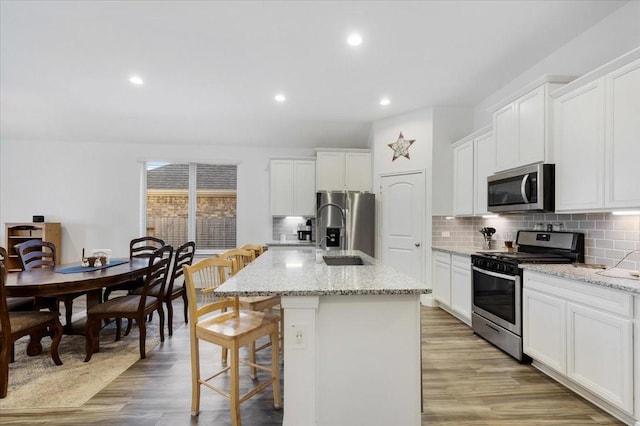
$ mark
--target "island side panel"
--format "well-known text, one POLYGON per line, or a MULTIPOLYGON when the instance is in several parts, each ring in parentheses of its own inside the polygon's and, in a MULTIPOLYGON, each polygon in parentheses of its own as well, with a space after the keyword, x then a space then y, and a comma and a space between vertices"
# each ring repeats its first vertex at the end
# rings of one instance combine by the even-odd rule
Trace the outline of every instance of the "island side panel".
MULTIPOLYGON (((419 295, 413 294, 389 295, 321 296, 318 310, 317 329, 317 424, 323 426, 362 424, 371 425, 420 425, 421 398, 420 325, 419 295)), ((290 360, 286 359, 285 370, 290 360)))

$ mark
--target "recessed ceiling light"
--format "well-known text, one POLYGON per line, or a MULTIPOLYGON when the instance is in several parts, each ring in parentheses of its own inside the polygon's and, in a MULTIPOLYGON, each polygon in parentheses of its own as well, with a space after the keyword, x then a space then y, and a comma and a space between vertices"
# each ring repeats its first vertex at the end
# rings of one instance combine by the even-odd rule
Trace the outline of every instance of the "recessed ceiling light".
POLYGON ((380 100, 379 104, 383 106, 386 106, 390 104, 390 99, 385 97, 380 100))
POLYGON ((281 103, 286 101, 286 98, 284 94, 278 93, 280 94, 276 94, 274 98, 277 102, 281 102, 281 103))
POLYGON ((142 78, 136 75, 134 75, 129 78, 129 80, 130 82, 135 85, 143 85, 144 82, 143 82, 142 78))
POLYGON ((352 33, 348 36, 347 40, 347 43, 351 46, 355 47, 361 45, 362 42, 362 38, 360 34, 356 33, 352 33))

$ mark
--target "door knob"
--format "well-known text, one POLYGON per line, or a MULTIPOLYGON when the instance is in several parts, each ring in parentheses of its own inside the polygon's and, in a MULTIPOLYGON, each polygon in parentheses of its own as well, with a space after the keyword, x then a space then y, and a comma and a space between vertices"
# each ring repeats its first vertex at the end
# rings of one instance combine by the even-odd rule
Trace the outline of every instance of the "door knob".
POLYGON ((421 243, 417 242, 415 243, 415 247, 420 247, 421 245, 421 243))

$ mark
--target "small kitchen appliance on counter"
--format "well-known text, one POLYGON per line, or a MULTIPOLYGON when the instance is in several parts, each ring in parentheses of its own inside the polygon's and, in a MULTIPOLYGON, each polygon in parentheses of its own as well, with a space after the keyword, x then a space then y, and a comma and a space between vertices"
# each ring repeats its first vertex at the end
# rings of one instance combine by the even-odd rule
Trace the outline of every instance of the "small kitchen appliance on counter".
POLYGON ((471 256, 472 266, 472 327, 474 332, 521 362, 529 362, 528 357, 523 353, 522 338, 522 270, 517 266, 522 263, 569 263, 584 262, 584 234, 572 232, 560 232, 528 231, 520 230, 516 236, 517 251, 493 251, 479 252, 471 256))

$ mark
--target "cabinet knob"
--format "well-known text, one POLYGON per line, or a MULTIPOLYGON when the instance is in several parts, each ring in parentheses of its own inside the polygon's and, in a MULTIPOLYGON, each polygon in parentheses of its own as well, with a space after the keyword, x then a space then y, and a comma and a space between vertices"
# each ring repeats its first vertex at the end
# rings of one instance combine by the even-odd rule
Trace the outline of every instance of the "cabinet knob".
POLYGON ((420 242, 416 242, 415 245, 415 247, 420 247, 421 245, 421 243, 420 242))

